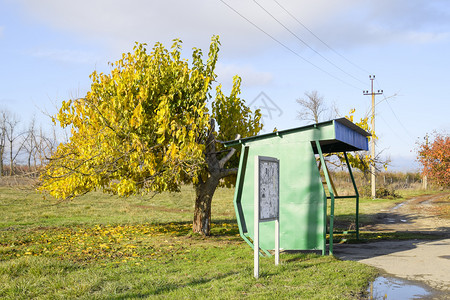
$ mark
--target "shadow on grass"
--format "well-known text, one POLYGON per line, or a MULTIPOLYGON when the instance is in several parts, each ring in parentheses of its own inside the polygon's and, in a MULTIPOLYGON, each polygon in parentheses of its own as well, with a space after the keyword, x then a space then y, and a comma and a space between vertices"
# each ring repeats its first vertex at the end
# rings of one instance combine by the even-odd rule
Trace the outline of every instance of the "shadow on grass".
MULTIPOLYGON (((224 219, 222 220, 216 220, 211 223, 211 236, 215 237, 220 236, 235 236, 239 233, 239 229, 237 223, 235 219, 224 219)), ((192 222, 168 222, 164 223, 156 223, 152 225, 157 226, 157 231, 163 233, 167 232, 171 232, 172 234, 180 236, 191 235, 193 234, 192 227, 192 222)))
POLYGON ((150 291, 146 292, 135 293, 127 294, 127 296, 120 295, 116 296, 108 297, 110 299, 129 299, 144 298, 148 298, 152 296, 163 295, 172 291, 179 289, 188 288, 192 288, 217 280, 221 280, 225 278, 239 273, 237 272, 226 272, 228 273, 217 275, 219 276, 215 276, 208 278, 198 278, 194 279, 189 282, 176 284, 177 283, 169 283, 161 285, 150 291))
MULTIPOLYGON (((303 261, 301 262, 307 261, 321 257, 321 251, 311 250, 286 250, 281 253, 289 254, 292 256, 291 257, 284 260, 286 263, 303 261)), ((317 263, 320 264, 320 262, 317 263)))

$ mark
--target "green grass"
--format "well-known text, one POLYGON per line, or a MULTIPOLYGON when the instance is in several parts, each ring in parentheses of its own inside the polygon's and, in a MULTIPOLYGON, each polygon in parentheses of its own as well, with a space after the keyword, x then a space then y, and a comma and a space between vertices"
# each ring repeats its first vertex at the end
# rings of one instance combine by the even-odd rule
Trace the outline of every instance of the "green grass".
MULTIPOLYGON (((361 215, 373 215, 382 211, 387 210, 411 198, 423 195, 433 194, 437 194, 439 191, 426 190, 400 190, 395 192, 401 196, 397 198, 381 198, 373 199, 369 197, 360 197, 359 206, 361 215)), ((335 211, 336 215, 354 215, 355 211, 356 199, 335 199, 335 211)), ((330 200, 328 200, 328 205, 330 204, 330 200)))
POLYGON ((425 195, 431 195, 438 194, 444 192, 448 192, 448 190, 432 189, 426 189, 428 190, 420 189, 403 189, 397 191, 399 195, 403 198, 409 199, 415 197, 425 195))
MULTIPOLYGON (((81 224, 114 224, 143 223, 147 222, 154 223, 190 222, 193 217, 195 193, 192 187, 183 186, 181 193, 165 193, 153 195, 134 196, 126 198, 104 194, 100 192, 93 192, 71 201, 60 202, 47 196, 40 195, 30 188, 16 188, 0 187, 0 228, 9 227, 46 226, 67 226, 81 224)), ((233 190, 219 188, 215 194, 212 209, 212 214, 216 220, 235 220, 233 202, 233 190)))
POLYGON ((374 268, 351 261, 341 261, 333 257, 302 253, 281 255, 281 266, 275 267, 273 258, 260 258, 260 276, 257 280, 253 278, 253 250, 239 237, 232 204, 233 190, 219 188, 213 202, 213 215, 212 236, 207 238, 191 234, 194 193, 192 187, 184 187, 181 194, 162 193, 153 197, 147 196, 122 198, 92 193, 70 202, 58 203, 50 198, 46 200, 29 189, 0 188, 0 299, 64 299, 71 298, 94 299, 158 298, 187 299, 195 298, 232 299, 243 298, 358 299, 362 297, 370 279, 378 273, 374 268))
MULTIPOLYGON (((400 190, 396 192, 401 196, 397 198, 381 198, 373 199, 366 197, 360 198, 359 205, 359 221, 363 224, 372 224, 379 221, 375 218, 377 214, 388 211, 397 205, 409 199, 420 196, 444 193, 448 193, 448 191, 430 190, 400 190)), ((335 218, 336 230, 354 230, 355 222, 355 213, 356 199, 335 199, 335 218)), ((450 208, 448 197, 435 202, 434 205, 436 209, 440 210, 439 216, 443 218, 450 218, 450 208)), ((330 200, 328 200, 328 216, 330 213, 330 200)))
POLYGON ((261 259, 261 277, 256 281, 252 276, 252 261, 247 248, 234 244, 221 246, 221 252, 208 245, 192 247, 192 253, 182 258, 176 257, 162 261, 158 260, 138 263, 133 262, 80 265, 54 258, 40 257, 25 257, 0 263, 0 296, 5 299, 52 298, 116 299, 135 298, 167 298, 178 299, 182 298, 197 299, 211 298, 216 299, 235 299, 244 297, 263 298, 340 299, 355 299, 362 296, 359 288, 367 285, 369 274, 373 274, 373 269, 354 262, 341 262, 331 257, 320 257, 315 255, 297 254, 283 255, 283 265, 275 267, 271 259, 261 259))
MULTIPOLYGON (((360 198, 359 205, 359 222, 365 224, 369 224, 373 222, 376 214, 393 207, 399 203, 400 203, 406 200, 402 198, 392 199, 378 199, 360 198)), ((335 216, 334 221, 335 227, 335 231, 355 230, 355 223, 356 199, 335 199, 335 216)), ((328 215, 330 215, 330 200, 328 200, 328 215)))

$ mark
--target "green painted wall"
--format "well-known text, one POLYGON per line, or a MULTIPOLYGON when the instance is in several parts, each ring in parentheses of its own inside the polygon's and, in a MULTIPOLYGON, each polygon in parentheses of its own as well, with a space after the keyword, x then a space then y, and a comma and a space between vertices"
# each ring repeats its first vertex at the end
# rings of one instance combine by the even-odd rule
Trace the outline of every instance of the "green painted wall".
MULTIPOLYGON (((255 156, 270 156, 280 160, 280 248, 288 250, 321 250, 325 254, 326 242, 326 213, 327 199, 317 165, 314 152, 319 153, 319 148, 325 153, 331 153, 364 150, 368 150, 368 142, 367 137, 371 135, 344 118, 306 126, 227 142, 225 146, 242 146, 241 158, 234 200, 237 219, 241 235, 249 244, 253 246, 249 239, 253 239, 254 233, 254 166, 255 156), (321 142, 318 147, 315 141, 321 142)), ((260 223, 260 247, 264 250, 274 249, 274 221, 260 223)), ((355 184, 356 212, 356 221, 358 224, 358 205, 359 197, 355 184)), ((330 217, 330 229, 334 219, 330 217)), ((330 242, 330 252, 332 255, 332 246, 330 242)), ((334 195, 330 201, 333 203, 334 195)))
MULTIPOLYGON (((320 250, 324 248, 325 242, 325 226, 326 218, 325 214, 326 198, 312 146, 310 141, 316 139, 325 140, 334 138, 334 126, 330 126, 269 138, 252 141, 245 144, 249 149, 245 172, 245 178, 241 186, 236 187, 242 189, 242 196, 234 201, 241 201, 244 220, 237 220, 246 224, 247 236, 253 239, 254 229, 253 219, 254 207, 254 160, 256 155, 275 157, 280 160, 280 248, 301 250, 314 249, 320 250)), ((274 222, 262 222, 260 226, 260 247, 264 249, 274 249, 274 222)))

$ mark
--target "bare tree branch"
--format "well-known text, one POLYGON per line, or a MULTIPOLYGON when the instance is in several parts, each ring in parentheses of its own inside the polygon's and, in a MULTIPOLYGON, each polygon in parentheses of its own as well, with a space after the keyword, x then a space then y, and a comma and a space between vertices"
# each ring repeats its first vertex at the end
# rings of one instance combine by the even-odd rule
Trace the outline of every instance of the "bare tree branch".
POLYGON ((298 104, 302 107, 302 110, 298 112, 297 119, 301 120, 310 121, 317 123, 320 121, 322 114, 328 110, 324 102, 324 96, 319 95, 317 91, 310 92, 305 92, 306 98, 300 98, 296 100, 298 104))
MULTIPOLYGON (((231 148, 226 156, 222 158, 219 162, 220 169, 221 168, 223 168, 226 163, 227 162, 229 161, 236 151, 236 149, 235 148, 231 148)), ((238 134, 235 139, 235 140, 239 140, 241 136, 238 134)))

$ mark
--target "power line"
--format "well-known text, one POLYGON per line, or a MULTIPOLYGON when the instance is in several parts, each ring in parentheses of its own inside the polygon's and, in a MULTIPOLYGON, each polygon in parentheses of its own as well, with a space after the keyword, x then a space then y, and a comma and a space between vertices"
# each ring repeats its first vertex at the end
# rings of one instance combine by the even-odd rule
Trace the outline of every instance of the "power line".
MULTIPOLYGON (((384 99, 381 101, 385 101, 387 104, 389 108, 398 122, 398 123, 402 126, 403 130, 409 135, 410 139, 411 137, 414 141, 415 139, 404 125, 400 120, 394 110, 390 104, 387 100, 389 99, 384 96, 383 95, 384 99)), ((377 79, 375 79, 377 86, 380 87, 380 84, 377 79)))
POLYGON ((293 54, 307 63, 331 77, 343 83, 356 89, 360 89, 359 88, 341 79, 321 68, 313 63, 309 61, 292 49, 283 43, 267 32, 250 20, 243 15, 223 0, 218 0, 221 2, 238 15, 245 20, 272 39, 274 41, 293 54))
POLYGON ((253 0, 256 4, 270 16, 279 24, 290 33, 298 40, 326 61, 332 65, 336 68, 350 77, 363 84, 366 84, 358 78, 347 72, 337 65, 324 56, 322 54, 312 47, 307 43, 280 21, 271 13, 259 3, 255 0, 253 0))
POLYGON ((389 128, 397 137, 399 139, 404 143, 406 144, 410 141, 408 141, 404 139, 404 135, 399 134, 386 120, 381 113, 380 115, 378 115, 383 121, 388 128, 389 126, 389 128))
POLYGON ((370 72, 359 66, 348 59, 343 55, 338 52, 319 37, 313 32, 296 17, 291 13, 283 6, 276 0, 272 0, 299 24, 306 30, 311 34, 329 49, 339 56, 352 65, 367 74, 371 73, 370 72))
POLYGON ((388 101, 386 101, 387 104, 394 116, 402 127, 403 127, 404 131, 414 140, 414 138, 403 124, 400 120, 388 101))

